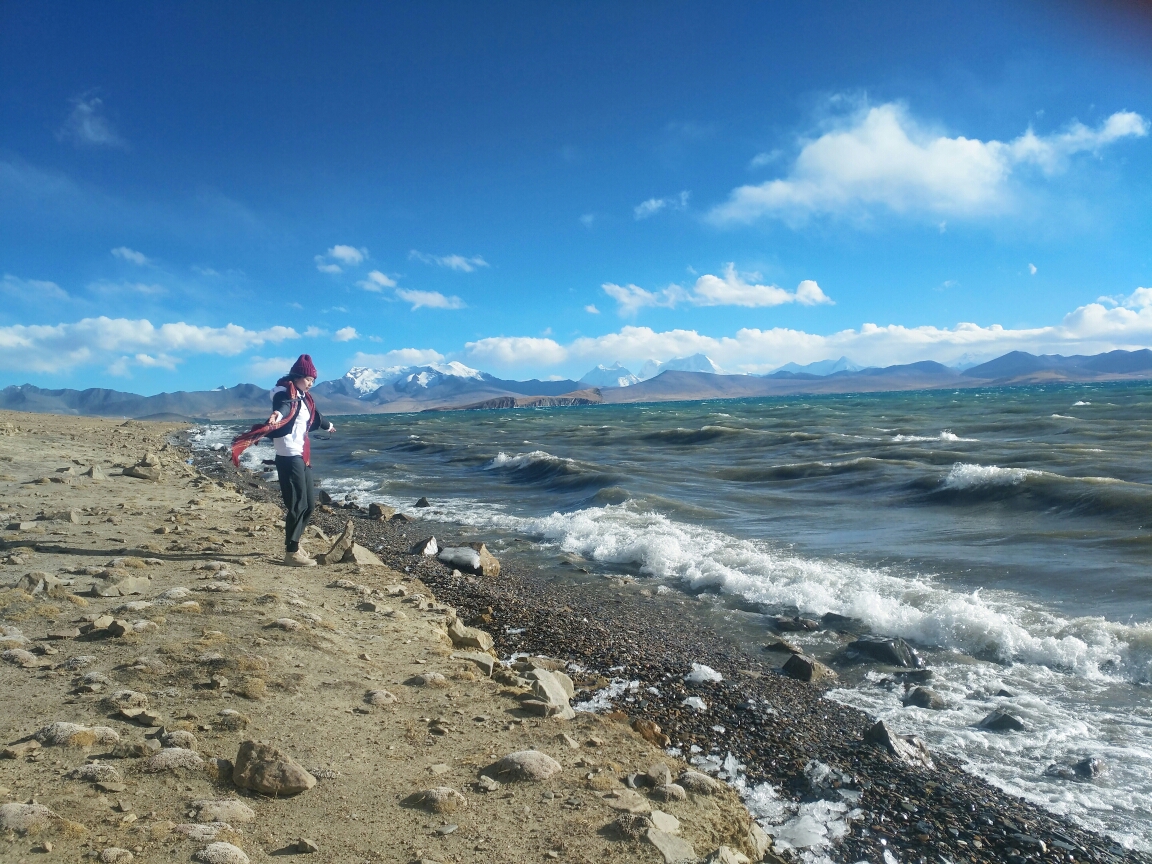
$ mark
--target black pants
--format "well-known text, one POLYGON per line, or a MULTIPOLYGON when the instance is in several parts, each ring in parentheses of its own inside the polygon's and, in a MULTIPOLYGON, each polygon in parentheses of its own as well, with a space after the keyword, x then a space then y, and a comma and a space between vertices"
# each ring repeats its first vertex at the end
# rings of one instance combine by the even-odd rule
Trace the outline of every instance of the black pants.
POLYGON ((298 551, 300 538, 312 515, 316 501, 316 495, 311 468, 305 465, 303 458, 298 456, 291 457, 277 455, 275 461, 279 482, 286 511, 285 518, 285 536, 286 552, 291 553, 298 551))

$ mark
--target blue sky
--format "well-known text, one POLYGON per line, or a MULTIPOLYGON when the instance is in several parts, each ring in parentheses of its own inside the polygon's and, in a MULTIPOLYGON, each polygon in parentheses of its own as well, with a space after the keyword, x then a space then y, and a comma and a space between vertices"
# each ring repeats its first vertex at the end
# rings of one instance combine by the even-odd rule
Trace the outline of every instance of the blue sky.
POLYGON ((505 377, 573 376, 617 359, 630 366, 704 351, 730 371, 758 372, 845 354, 862 364, 989 358, 1014 349, 1067 353, 1152 346, 1152 26, 1133 3, 672 3, 178 4, 6 2, 0 13, 0 383, 154 391, 271 381, 298 352, 311 352, 326 379, 356 364, 387 365, 456 359, 505 377))

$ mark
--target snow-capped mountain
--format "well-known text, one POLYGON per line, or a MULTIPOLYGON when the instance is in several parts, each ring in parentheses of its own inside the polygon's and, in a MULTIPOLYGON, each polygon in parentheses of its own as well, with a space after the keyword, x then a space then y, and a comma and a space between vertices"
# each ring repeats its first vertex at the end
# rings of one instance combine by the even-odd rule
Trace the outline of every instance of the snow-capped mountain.
POLYGON ((357 398, 368 396, 383 387, 390 387, 399 392, 413 393, 426 391, 448 381, 483 381, 493 377, 456 361, 438 363, 416 366, 396 366, 379 369, 367 367, 353 367, 340 379, 328 382, 333 392, 357 398))
POLYGON ((638 376, 641 380, 647 380, 656 376, 665 371, 678 371, 699 372, 715 374, 725 374, 723 369, 719 366, 705 354, 699 353, 688 357, 674 358, 663 363, 653 360, 646 361, 638 376))
POLYGON ((587 373, 578 382, 592 386, 607 387, 626 387, 640 382, 641 378, 631 372, 617 361, 612 366, 598 365, 587 373))
POLYGON ((844 371, 855 372, 864 368, 842 355, 839 359, 835 360, 828 359, 803 365, 792 362, 786 364, 773 371, 778 372, 784 372, 803 373, 821 376, 825 376, 844 371))

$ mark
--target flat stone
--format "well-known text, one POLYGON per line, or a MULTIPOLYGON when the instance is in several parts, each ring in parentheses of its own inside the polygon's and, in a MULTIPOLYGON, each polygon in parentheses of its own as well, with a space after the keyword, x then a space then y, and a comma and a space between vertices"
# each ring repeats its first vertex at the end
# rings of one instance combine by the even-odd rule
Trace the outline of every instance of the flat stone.
POLYGON ((651 811, 651 806, 647 799, 632 789, 613 790, 606 794, 602 800, 612 809, 637 814, 645 814, 651 811))
POLYGON ((725 845, 721 845, 712 856, 709 857, 708 864, 751 864, 751 860, 744 854, 725 845))
POLYGON ((243 741, 234 762, 233 781, 238 788, 247 788, 272 797, 288 797, 308 790, 316 786, 316 778, 288 756, 269 744, 252 741, 243 741))
POLYGON ((459 651, 450 655, 450 659, 454 659, 465 660, 475 664, 487 677, 491 677, 495 668, 496 660, 489 654, 477 651, 459 651))
POLYGON ((0 758, 5 759, 15 759, 22 758, 35 752, 41 748, 40 742, 35 740, 30 740, 11 745, 0 750, 0 758))
POLYGON ((666 864, 683 864, 683 862, 694 862, 698 860, 694 848, 684 839, 652 827, 646 832, 646 838, 663 856, 666 864))
POLYGON ((674 816, 659 810, 654 810, 648 815, 653 827, 668 834, 679 835, 680 831, 680 824, 678 819, 674 816))
POLYGON ((349 563, 361 566, 384 567, 385 565, 375 553, 359 544, 353 543, 340 559, 342 563, 349 563))

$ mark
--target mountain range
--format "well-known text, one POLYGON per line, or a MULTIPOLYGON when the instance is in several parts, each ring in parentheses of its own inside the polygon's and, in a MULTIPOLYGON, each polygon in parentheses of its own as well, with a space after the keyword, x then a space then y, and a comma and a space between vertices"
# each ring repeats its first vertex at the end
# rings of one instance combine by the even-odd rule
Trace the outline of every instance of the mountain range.
MULTIPOLYGON (((1131 351, 1118 350, 1091 356, 1035 355, 1018 350, 964 370, 929 361, 883 367, 860 368, 845 358, 777 370, 765 376, 724 374, 710 358, 701 354, 657 364, 653 376, 635 375, 618 363, 592 370, 579 381, 504 380, 458 362, 380 369, 353 367, 341 378, 316 384, 313 391, 324 413, 335 415, 393 413, 434 410, 542 407, 752 397, 756 396, 864 392, 1152 379, 1152 349, 1131 351)), ((263 418, 270 408, 270 391, 249 383, 206 391, 164 393, 146 396, 107 389, 47 389, 24 383, 0 389, 0 409, 32 412, 175 420, 263 418)))

